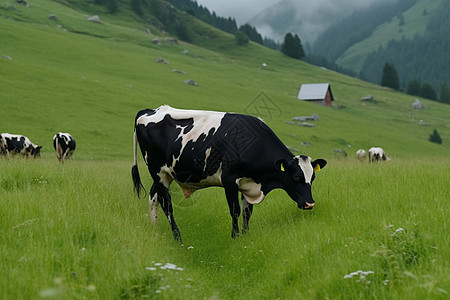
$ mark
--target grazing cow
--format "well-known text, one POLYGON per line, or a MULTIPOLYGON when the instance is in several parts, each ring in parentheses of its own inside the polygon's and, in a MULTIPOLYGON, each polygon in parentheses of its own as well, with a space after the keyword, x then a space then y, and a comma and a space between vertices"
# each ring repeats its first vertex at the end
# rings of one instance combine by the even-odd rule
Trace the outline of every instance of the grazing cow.
POLYGON ((373 147, 369 149, 369 162, 382 161, 390 161, 390 158, 386 156, 386 154, 384 150, 382 148, 378 147, 373 147))
POLYGON ((160 203, 165 214, 169 221, 175 239, 181 242, 181 235, 174 219, 169 186, 175 180, 182 189, 186 198, 199 189, 214 186, 219 186, 224 188, 232 220, 232 238, 239 234, 238 219, 240 215, 239 191, 242 195, 243 232, 247 231, 254 204, 259 204, 272 189, 283 188, 301 209, 312 209, 315 203, 311 193, 311 185, 315 177, 315 172, 327 165, 324 159, 311 160, 309 156, 294 156, 267 125, 257 118, 251 116, 230 113, 174 109, 169 106, 162 106, 154 110, 146 109, 138 112, 135 120, 134 137, 134 164, 132 168, 132 176, 135 190, 138 196, 142 186, 137 165, 137 142, 154 181, 149 193, 150 208, 152 220, 156 222, 158 201, 160 203))
POLYGON ((363 161, 365 160, 366 155, 366 151, 362 149, 359 149, 356 153, 356 155, 358 159, 358 160, 363 161))
POLYGON ((2 133, 0 136, 0 147, 1 153, 7 157, 14 155, 19 154, 26 157, 40 157, 40 149, 43 147, 32 143, 28 137, 21 135, 17 135, 6 133, 2 133))
POLYGON ((57 153, 57 157, 60 162, 63 163, 65 159, 69 159, 72 155, 76 147, 76 143, 73 137, 68 133, 65 133, 59 132, 53 136, 53 146, 57 153))

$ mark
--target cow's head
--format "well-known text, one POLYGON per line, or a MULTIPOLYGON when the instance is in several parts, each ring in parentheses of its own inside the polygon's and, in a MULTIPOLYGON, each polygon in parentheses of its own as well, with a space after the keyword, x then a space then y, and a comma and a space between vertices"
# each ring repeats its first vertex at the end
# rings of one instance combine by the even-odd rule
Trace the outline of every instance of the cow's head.
POLYGON ((279 172, 282 187, 297 204, 300 209, 313 209, 315 202, 312 197, 311 189, 311 185, 315 177, 315 173, 324 167, 327 163, 324 159, 319 159, 312 161, 310 157, 306 156, 294 156, 291 160, 287 161, 283 159, 277 161, 276 166, 279 172))
POLYGON ((35 158, 40 157, 40 150, 42 147, 43 146, 39 146, 32 144, 34 145, 30 145, 27 150, 28 151, 30 156, 35 157, 35 158))

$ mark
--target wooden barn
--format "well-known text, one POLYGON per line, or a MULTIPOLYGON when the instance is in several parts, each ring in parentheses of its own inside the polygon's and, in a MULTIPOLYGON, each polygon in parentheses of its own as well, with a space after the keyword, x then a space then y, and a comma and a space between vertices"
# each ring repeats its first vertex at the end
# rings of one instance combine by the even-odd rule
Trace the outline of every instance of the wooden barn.
POLYGON ((309 101, 326 106, 332 106, 332 101, 334 101, 333 95, 331 89, 330 83, 316 83, 314 84, 302 84, 297 99, 305 101, 309 101))

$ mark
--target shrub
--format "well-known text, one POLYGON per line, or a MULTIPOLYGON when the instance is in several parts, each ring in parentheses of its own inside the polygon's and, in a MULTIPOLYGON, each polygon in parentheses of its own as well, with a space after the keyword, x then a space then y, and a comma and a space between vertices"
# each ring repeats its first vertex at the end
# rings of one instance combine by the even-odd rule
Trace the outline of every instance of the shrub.
POLYGON ((429 140, 431 142, 439 144, 442 144, 442 140, 439 134, 436 129, 434 129, 432 134, 430 135, 429 140))

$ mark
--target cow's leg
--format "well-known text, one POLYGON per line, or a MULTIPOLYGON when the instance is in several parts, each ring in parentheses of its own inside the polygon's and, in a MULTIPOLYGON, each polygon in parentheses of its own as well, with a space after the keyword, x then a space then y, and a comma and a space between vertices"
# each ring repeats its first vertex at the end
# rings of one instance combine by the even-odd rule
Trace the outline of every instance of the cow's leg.
POLYGON ((242 232, 244 233, 248 231, 249 227, 249 225, 248 224, 252 214, 253 208, 253 204, 248 203, 243 194, 242 197, 242 207, 243 221, 243 225, 242 232))
POLYGON ((239 234, 238 219, 240 215, 239 196, 238 187, 234 184, 229 185, 225 186, 225 192, 227 200, 229 206, 230 214, 232 218, 232 235, 231 233, 232 238, 235 238, 239 234))
POLYGON ((168 220, 172 230, 174 238, 181 243, 182 243, 181 235, 173 216, 173 210, 170 193, 169 192, 168 185, 167 187, 161 183, 156 183, 154 185, 156 184, 156 190, 157 198, 168 220))
POLYGON ((156 223, 158 219, 158 216, 157 211, 159 202, 158 198, 157 189, 157 185, 155 184, 153 184, 149 193, 149 199, 150 213, 151 219, 153 223, 156 223))

